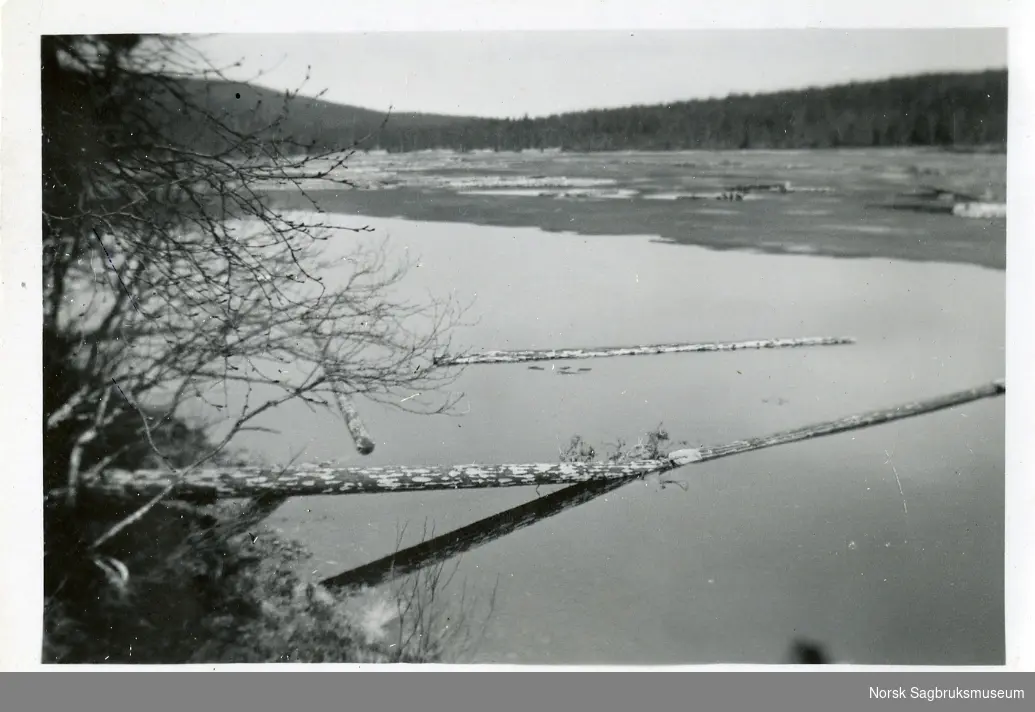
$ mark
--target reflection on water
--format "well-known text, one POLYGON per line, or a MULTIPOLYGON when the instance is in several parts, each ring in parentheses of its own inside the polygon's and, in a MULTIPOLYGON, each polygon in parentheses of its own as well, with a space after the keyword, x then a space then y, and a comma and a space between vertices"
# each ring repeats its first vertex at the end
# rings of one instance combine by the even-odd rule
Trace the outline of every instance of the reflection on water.
MULTIPOLYGON (((305 446, 305 459, 357 464, 557 461, 559 450, 575 432, 600 445, 635 438, 662 421, 676 441, 713 445, 969 387, 1004 375, 1004 273, 964 266, 735 253, 656 244, 646 237, 594 237, 467 225, 362 219, 378 232, 347 240, 389 238, 392 248, 421 256, 405 285, 414 295, 451 292, 474 301, 478 322, 456 335, 459 342, 477 349, 544 348, 809 336, 855 336, 859 344, 799 350, 672 355, 598 360, 577 379, 515 365, 471 366, 454 386, 465 393, 459 417, 418 417, 359 402, 378 449, 367 459, 357 455, 342 424, 300 408, 282 408, 266 420, 283 434, 239 443, 281 459, 305 446)), ((484 590, 501 580, 497 609, 479 660, 511 663, 779 661, 795 635, 827 642, 836 658, 875 663, 994 663, 1003 657, 1003 400, 997 398, 913 420, 685 468, 688 492, 636 483, 466 554, 457 579, 484 590)), ((287 503, 270 523, 306 542, 315 553, 315 574, 324 577, 390 553, 400 524, 410 521, 409 545, 426 519, 441 533, 538 496, 520 489, 309 499, 287 503)))

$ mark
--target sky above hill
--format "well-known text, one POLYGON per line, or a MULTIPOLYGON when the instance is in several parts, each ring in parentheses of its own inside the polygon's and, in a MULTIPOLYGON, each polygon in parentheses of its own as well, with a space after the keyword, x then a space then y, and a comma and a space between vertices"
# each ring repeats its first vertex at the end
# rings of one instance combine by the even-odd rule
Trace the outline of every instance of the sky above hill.
POLYGON ((1007 31, 989 29, 854 30, 699 30, 624 32, 453 32, 341 34, 219 35, 198 39, 194 44, 219 67, 243 61, 227 75, 278 89, 299 89, 309 68, 310 77, 301 92, 309 95, 326 89, 327 100, 375 109, 503 117, 538 116, 580 109, 612 107, 820 86, 927 72, 999 69, 1007 66, 1007 31))

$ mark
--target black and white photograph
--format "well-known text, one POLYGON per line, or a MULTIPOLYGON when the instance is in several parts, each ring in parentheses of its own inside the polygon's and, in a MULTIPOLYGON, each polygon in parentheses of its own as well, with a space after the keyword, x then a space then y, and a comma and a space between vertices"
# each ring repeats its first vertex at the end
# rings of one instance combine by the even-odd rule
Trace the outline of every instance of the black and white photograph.
POLYGON ((45 34, 39 41, 42 190, 43 664, 121 665, 314 663, 595 666, 754 665, 1000 666, 1006 662, 1006 347, 1008 32, 1006 28, 816 28, 503 31, 45 34))

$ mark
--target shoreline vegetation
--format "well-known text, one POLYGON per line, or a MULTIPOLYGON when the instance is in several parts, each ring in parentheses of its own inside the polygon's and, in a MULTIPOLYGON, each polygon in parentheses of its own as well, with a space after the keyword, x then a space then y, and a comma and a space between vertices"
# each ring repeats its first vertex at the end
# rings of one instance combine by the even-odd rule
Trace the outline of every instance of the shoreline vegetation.
POLYGON ((445 347, 464 308, 447 297, 404 303, 393 300, 392 286, 404 277, 409 265, 388 265, 377 248, 350 250, 351 279, 340 287, 325 290, 312 273, 319 265, 316 246, 329 237, 319 221, 284 221, 255 187, 268 177, 288 171, 319 177, 313 154, 295 160, 299 144, 288 136, 245 130, 232 118, 201 103, 185 87, 199 77, 222 78, 220 69, 200 68, 186 81, 179 69, 195 57, 180 35, 48 35, 41 39, 43 362, 43 644, 40 652, 43 663, 418 662, 449 660, 453 644, 475 636, 477 622, 441 608, 443 571, 426 569, 407 589, 373 593, 362 603, 313 587, 305 574, 306 552, 261 524, 285 499, 258 495, 237 507, 205 509, 177 498, 176 482, 145 501, 122 493, 98 498, 80 487, 84 479, 120 465, 136 471, 154 463, 178 478, 210 461, 241 464, 229 446, 261 413, 295 400, 334 414, 340 401, 357 395, 422 414, 448 412, 456 400, 445 391, 454 374, 414 368, 445 347), (192 139, 197 128, 232 141, 233 151, 212 151, 192 139), (187 417, 199 401, 219 412, 203 423, 187 417), (398 406, 398 393, 426 392, 426 401, 398 406), (239 218, 253 219, 258 227, 245 233, 234 229, 239 218), (264 164, 231 164, 229 157, 263 157, 264 164), (243 403, 231 403, 230 385, 245 388, 243 403), (394 641, 382 629, 396 619, 394 641))
MULTIPOLYGON (((473 653, 493 616, 496 591, 481 599, 470 595, 451 606, 452 584, 459 562, 443 562, 414 573, 388 587, 343 592, 331 590, 310 580, 311 555, 304 545, 265 528, 259 515, 244 500, 225 500, 218 505, 199 507, 176 501, 159 504, 134 530, 115 537, 100 564, 82 567, 69 560, 64 565, 67 576, 61 590, 50 592, 44 606, 43 663, 84 664, 397 663, 460 662, 473 653)), ((109 501, 87 523, 92 529, 132 510, 111 510, 109 501)))

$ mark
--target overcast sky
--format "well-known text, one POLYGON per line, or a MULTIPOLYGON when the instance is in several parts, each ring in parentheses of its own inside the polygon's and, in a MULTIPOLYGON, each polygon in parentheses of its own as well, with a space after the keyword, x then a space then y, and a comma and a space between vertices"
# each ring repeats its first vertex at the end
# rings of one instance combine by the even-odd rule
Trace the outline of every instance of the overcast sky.
POLYGON ((723 96, 731 93, 800 88, 932 71, 966 71, 1007 67, 1006 30, 927 30, 685 30, 665 32, 447 32, 347 34, 223 35, 202 39, 196 44, 218 65, 244 60, 244 67, 230 73, 236 78, 252 78, 260 69, 268 72, 257 83, 279 89, 299 87, 309 64, 312 76, 302 93, 327 90, 326 99, 375 109, 489 116, 541 115, 579 109, 723 96))

